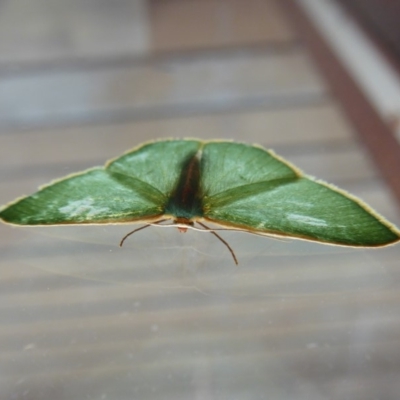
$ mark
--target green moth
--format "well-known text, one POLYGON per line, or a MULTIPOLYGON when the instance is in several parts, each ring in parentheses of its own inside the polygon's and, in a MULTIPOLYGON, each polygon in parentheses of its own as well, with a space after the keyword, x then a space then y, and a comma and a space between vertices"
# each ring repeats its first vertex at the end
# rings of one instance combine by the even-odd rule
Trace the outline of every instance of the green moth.
MULTIPOLYGON (((236 258, 231 248, 214 230, 208 228, 204 223, 211 222, 226 228, 279 237, 288 237, 346 246, 380 247, 400 241, 400 231, 360 200, 333 186, 311 178, 274 153, 259 146, 227 141, 204 141, 192 139, 171 139, 144 143, 123 155, 110 161, 103 167, 96 167, 52 182, 30 196, 18 199, 0 209, 0 219, 7 223, 19 225, 109 224, 132 223, 147 224, 140 228, 170 220, 182 231, 197 223, 221 239, 231 252, 236 263, 236 258)), ((121 244, 133 231, 123 238, 121 244)))

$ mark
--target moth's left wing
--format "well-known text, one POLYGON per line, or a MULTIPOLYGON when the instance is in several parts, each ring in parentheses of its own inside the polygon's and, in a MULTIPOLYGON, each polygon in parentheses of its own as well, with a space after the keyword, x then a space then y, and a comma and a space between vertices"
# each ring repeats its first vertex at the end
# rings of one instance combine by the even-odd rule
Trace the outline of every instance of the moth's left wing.
POLYGON ((108 162, 104 168, 96 168, 63 178, 49 184, 33 195, 22 198, 4 207, 0 212, 0 219, 9 223, 23 225, 89 224, 90 223, 116 223, 142 221, 154 219, 163 215, 166 203, 180 175, 183 163, 189 157, 193 157, 201 146, 201 142, 194 140, 161 140, 146 143, 135 148, 123 155, 108 162))
POLYGON ((143 220, 155 218, 161 214, 164 200, 163 195, 151 186, 140 182, 133 186, 131 181, 118 180, 102 168, 95 168, 62 179, 49 184, 32 195, 18 199, 12 203, 5 206, 0 212, 0 218, 5 222, 18 225, 47 225, 70 224, 108 223, 118 223, 143 220))

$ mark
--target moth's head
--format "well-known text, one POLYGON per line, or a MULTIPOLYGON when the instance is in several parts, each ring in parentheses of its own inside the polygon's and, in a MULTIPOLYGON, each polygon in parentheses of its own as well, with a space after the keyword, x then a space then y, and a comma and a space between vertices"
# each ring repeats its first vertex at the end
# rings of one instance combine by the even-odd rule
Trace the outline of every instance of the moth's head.
POLYGON ((190 227, 194 226, 194 222, 186 218, 182 217, 179 217, 174 220, 174 224, 178 225, 177 227, 179 231, 179 232, 183 233, 187 232, 187 227, 184 226, 190 226, 190 227))

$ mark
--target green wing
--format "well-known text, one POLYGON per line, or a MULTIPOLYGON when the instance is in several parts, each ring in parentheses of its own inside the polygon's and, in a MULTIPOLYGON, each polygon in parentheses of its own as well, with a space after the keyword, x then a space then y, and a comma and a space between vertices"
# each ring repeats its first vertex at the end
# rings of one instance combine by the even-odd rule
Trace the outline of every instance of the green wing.
POLYGON ((106 168, 96 168, 63 178, 44 187, 35 194, 19 199, 3 208, 0 212, 0 218, 5 222, 21 225, 42 225, 100 223, 115 223, 144 220, 160 217, 163 213, 165 204, 179 177, 183 162, 187 157, 195 155, 201 145, 200 141, 171 140, 147 143, 106 164, 106 168))
POLYGON ((154 188, 167 197, 175 186, 182 172, 182 166, 187 159, 194 156, 199 150, 202 144, 199 140, 162 140, 145 144, 113 160, 106 164, 106 170, 118 178, 142 182, 154 188))
POLYGON ((212 222, 260 233, 294 237, 342 245, 359 246, 379 246, 400 241, 400 232, 359 200, 327 184, 318 182, 306 176, 272 153, 260 148, 242 144, 222 142, 211 142, 204 146, 202 167, 204 195, 204 217, 212 222))
MULTIPOLYGON (((0 218, 9 223, 21 225, 44 225, 67 224, 102 223, 132 221, 145 218, 151 218, 160 214, 160 208, 154 192, 151 196, 127 186, 115 179, 102 168, 97 168, 76 175, 70 176, 44 187, 36 193, 21 199, 3 209, 0 213, 0 218)), ((159 194, 160 202, 163 197, 159 194)))

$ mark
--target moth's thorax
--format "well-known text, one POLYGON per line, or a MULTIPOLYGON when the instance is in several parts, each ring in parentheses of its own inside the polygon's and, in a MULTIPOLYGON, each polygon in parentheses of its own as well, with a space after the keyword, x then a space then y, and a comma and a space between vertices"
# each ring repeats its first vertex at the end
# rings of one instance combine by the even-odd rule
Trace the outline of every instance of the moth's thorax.
POLYGON ((194 217, 198 217, 203 215, 202 203, 201 199, 202 195, 201 191, 200 182, 201 173, 200 168, 200 160, 198 154, 192 154, 184 160, 182 164, 181 173, 175 187, 171 193, 165 207, 164 213, 174 216, 178 220, 185 221, 189 221, 194 217))

